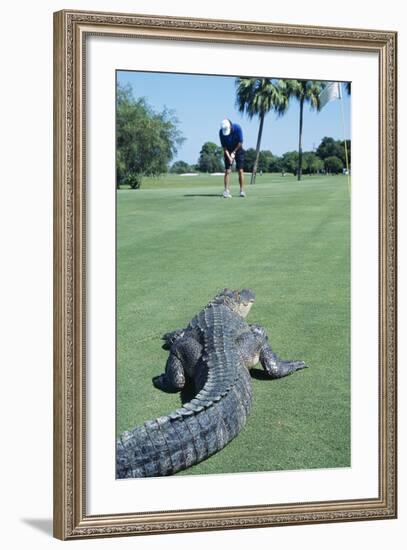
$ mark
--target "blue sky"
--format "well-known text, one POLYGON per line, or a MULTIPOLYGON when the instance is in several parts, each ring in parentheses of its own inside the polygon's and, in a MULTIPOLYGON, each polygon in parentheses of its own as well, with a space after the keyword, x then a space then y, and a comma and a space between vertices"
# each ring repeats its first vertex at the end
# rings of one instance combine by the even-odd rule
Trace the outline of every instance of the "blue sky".
MULTIPOLYGON (((117 78, 120 85, 130 84, 136 97, 145 97, 150 106, 159 111, 166 107, 174 110, 179 121, 179 128, 186 139, 173 160, 182 160, 196 164, 202 144, 208 141, 219 143, 218 135, 221 119, 228 118, 242 126, 244 135, 244 149, 255 148, 259 123, 257 116, 251 120, 245 115, 240 114, 235 106, 235 77, 138 72, 134 71, 117 71, 117 78)), ((266 116, 262 138, 261 149, 271 150, 276 156, 298 148, 299 105, 297 100, 292 99, 288 110, 282 118, 271 112, 266 116)), ((339 139, 344 139, 340 101, 330 101, 320 112, 311 111, 308 105, 304 107, 303 150, 308 151, 317 148, 324 135, 339 139)), ((350 139, 350 97, 344 91, 343 98, 346 138, 350 139)))

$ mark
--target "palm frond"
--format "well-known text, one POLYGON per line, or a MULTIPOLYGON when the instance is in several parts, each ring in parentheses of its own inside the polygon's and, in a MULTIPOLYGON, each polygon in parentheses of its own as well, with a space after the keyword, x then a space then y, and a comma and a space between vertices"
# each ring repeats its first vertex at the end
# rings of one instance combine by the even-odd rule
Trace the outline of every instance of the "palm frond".
POLYGON ((239 111, 246 114, 249 118, 253 118, 255 115, 259 116, 273 110, 280 114, 284 113, 288 105, 288 98, 280 81, 268 78, 241 78, 236 79, 236 105, 239 111))

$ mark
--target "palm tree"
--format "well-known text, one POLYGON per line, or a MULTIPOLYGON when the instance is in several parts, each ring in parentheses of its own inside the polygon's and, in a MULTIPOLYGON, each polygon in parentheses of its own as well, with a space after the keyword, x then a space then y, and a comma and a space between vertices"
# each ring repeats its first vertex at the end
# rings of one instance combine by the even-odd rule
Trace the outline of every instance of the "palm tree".
POLYGON ((236 78, 236 103, 237 107, 241 113, 246 113, 251 120, 256 114, 260 120, 256 149, 256 153, 251 180, 251 184, 255 183, 258 164, 265 116, 270 110, 274 110, 280 116, 285 112, 288 106, 288 97, 285 92, 285 86, 284 82, 266 78, 236 78))
POLYGON ((325 85, 325 83, 319 81, 297 80, 287 80, 286 83, 288 97, 293 96, 297 98, 300 104, 299 131, 299 141, 298 154, 299 152, 297 178, 300 182, 302 178, 302 158, 303 154, 302 149, 303 121, 303 109, 305 103, 309 103, 312 110, 313 109, 320 110, 320 103, 319 96, 325 85))

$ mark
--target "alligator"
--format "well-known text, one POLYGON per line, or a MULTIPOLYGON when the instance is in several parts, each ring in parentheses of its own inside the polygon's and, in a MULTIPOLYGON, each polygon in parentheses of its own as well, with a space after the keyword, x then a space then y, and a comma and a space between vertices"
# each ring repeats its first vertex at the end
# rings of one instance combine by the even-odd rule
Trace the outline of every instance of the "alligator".
POLYGON ((191 320, 186 328, 169 332, 163 336, 163 348, 169 351, 165 372, 153 378, 155 388, 168 392, 182 391, 188 384, 193 384, 195 396, 175 411, 122 433, 117 442, 116 453, 116 479, 172 475, 206 459, 222 449, 241 431, 250 412, 253 396, 249 369, 260 363, 269 378, 280 378, 307 367, 303 361, 282 361, 271 349, 265 329, 257 324, 248 324, 245 320, 255 299, 254 292, 249 289, 237 290, 223 289, 191 320))

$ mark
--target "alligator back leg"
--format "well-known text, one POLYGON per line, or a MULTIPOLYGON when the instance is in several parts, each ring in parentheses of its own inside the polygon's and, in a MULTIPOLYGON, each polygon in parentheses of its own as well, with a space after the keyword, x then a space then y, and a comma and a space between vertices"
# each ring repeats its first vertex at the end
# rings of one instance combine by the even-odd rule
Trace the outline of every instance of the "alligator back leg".
POLYGON ((202 355, 202 346, 197 340, 189 336, 184 336, 184 331, 176 331, 170 334, 171 338, 173 334, 179 335, 172 342, 170 350, 170 354, 167 360, 165 372, 159 376, 153 378, 153 383, 155 387, 167 392, 180 391, 185 385, 187 376, 194 379, 195 373, 195 368, 202 355))
POLYGON ((153 383, 155 387, 166 392, 176 392, 181 390, 185 384, 185 373, 183 365, 177 356, 170 352, 166 365, 165 372, 158 376, 153 378, 153 383))

